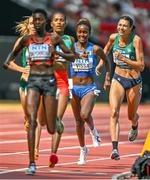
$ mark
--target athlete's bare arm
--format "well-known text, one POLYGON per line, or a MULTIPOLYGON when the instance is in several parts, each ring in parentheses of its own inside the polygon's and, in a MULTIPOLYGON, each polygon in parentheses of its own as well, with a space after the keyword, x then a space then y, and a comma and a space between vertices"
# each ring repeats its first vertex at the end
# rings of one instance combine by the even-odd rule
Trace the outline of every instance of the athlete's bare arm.
POLYGON ((105 54, 104 53, 104 52, 99 46, 95 45, 94 48, 94 53, 96 56, 99 63, 97 64, 99 65, 97 65, 95 70, 97 75, 99 75, 101 71, 102 66, 105 65, 106 70, 105 81, 104 85, 104 89, 108 89, 110 86, 110 67, 105 54))
POLYGON ((63 57, 65 59, 69 61, 73 62, 76 60, 74 59, 87 58, 87 55, 83 53, 84 54, 79 54, 72 51, 73 49, 74 51, 73 47, 71 50, 66 47, 64 42, 61 38, 60 36, 56 35, 56 33, 53 33, 52 36, 52 41, 54 45, 59 45, 61 49, 62 49, 64 53, 56 51, 55 50, 55 54, 56 54, 63 57))
POLYGON ((104 50, 105 55, 107 56, 110 52, 114 44, 114 41, 117 35, 117 33, 113 33, 115 34, 111 34, 108 41, 103 50, 104 50))
POLYGON ((27 36, 25 36, 19 40, 17 43, 17 40, 11 52, 9 53, 7 58, 3 65, 4 68, 8 68, 8 66, 12 60, 13 62, 17 56, 25 46, 26 40, 27 40, 27 36))

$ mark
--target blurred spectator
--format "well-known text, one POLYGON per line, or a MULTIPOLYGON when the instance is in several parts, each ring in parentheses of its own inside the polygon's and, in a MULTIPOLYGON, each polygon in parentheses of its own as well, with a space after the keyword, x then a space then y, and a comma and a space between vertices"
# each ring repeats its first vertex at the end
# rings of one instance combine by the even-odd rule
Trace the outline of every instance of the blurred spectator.
MULTIPOLYGON (((71 35, 75 34, 74 28, 77 21, 82 17, 88 18, 90 21, 92 26, 93 32, 91 33, 92 41, 102 46, 104 46, 107 41, 110 34, 116 30, 116 23, 121 15, 129 14, 135 21, 136 32, 142 39, 145 52, 145 60, 146 66, 145 70, 143 74, 150 71, 150 0, 121 0, 123 1, 117 0, 100 0, 102 1, 94 0, 74 0, 76 1, 68 0, 38 0, 38 7, 40 3, 42 8, 44 4, 46 9, 50 13, 57 10, 64 12, 67 18, 69 26, 69 34, 71 31, 71 35)), ((29 3, 37 3, 37 0, 13 0, 19 3, 19 1, 29 3)), ((148 89, 150 92, 150 84, 148 89)), ((150 82, 145 82, 148 84, 150 82)))

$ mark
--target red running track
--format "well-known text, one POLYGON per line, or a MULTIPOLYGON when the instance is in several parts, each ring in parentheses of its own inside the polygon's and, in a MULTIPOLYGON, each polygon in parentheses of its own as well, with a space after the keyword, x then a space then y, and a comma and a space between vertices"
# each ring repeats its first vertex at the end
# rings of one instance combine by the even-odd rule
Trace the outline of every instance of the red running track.
POLYGON ((109 131, 109 114, 110 112, 109 105, 105 104, 96 104, 93 113, 94 121, 97 128, 101 135, 102 141, 101 146, 97 148, 92 147, 92 141, 89 132, 88 128, 86 126, 86 143, 89 149, 86 166, 76 165, 79 157, 79 145, 77 137, 75 131, 75 124, 73 116, 72 111, 69 105, 66 111, 64 118, 65 131, 62 138, 58 152, 59 160, 58 164, 52 169, 48 168, 48 162, 50 153, 51 139, 47 132, 45 128, 43 128, 41 137, 39 158, 37 162, 37 173, 33 176, 25 175, 25 171, 28 165, 28 154, 26 137, 26 133, 23 127, 23 115, 22 110, 20 105, 16 104, 8 105, 10 104, 0 104, 0 175, 0 179, 111 179, 114 175, 130 171, 130 169, 135 160, 140 153, 143 147, 148 131, 150 127, 149 119, 150 115, 150 105, 140 105, 139 109, 138 111, 140 115, 139 126, 139 132, 138 139, 134 142, 128 142, 127 138, 128 132, 130 128, 130 123, 127 118, 127 109, 126 104, 122 106, 120 115, 121 129, 120 137, 119 150, 121 157, 120 161, 110 160, 110 154, 112 149, 109 131))

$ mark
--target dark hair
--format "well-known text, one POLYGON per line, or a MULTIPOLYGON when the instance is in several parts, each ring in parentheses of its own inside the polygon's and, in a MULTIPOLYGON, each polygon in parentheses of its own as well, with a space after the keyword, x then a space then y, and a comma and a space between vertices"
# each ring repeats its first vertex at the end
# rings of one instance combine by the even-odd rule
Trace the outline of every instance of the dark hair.
POLYGON ((47 13, 44 9, 38 8, 36 9, 32 12, 32 16, 33 15, 37 13, 40 13, 44 16, 47 21, 48 18, 47 13))
POLYGON ((128 21, 130 25, 131 28, 132 26, 132 31, 137 27, 134 25, 134 21, 133 20, 130 16, 124 15, 123 17, 122 15, 119 19, 119 20, 123 19, 128 21))
POLYGON ((86 25, 89 29, 89 33, 91 33, 91 26, 90 21, 86 18, 82 18, 77 22, 76 26, 76 30, 78 26, 81 25, 86 25))
POLYGON ((50 18, 50 20, 51 22, 56 14, 60 14, 64 16, 65 21, 66 23, 66 16, 63 12, 59 11, 57 11, 53 13, 50 18))

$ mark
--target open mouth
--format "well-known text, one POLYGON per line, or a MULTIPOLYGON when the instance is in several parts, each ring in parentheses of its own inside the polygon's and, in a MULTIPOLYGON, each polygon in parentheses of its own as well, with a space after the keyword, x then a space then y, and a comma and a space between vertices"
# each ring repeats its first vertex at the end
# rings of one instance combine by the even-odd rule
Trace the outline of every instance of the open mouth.
POLYGON ((79 39, 82 41, 86 41, 86 38, 80 37, 79 39))
POLYGON ((35 25, 36 30, 37 29, 40 28, 40 25, 35 25))

